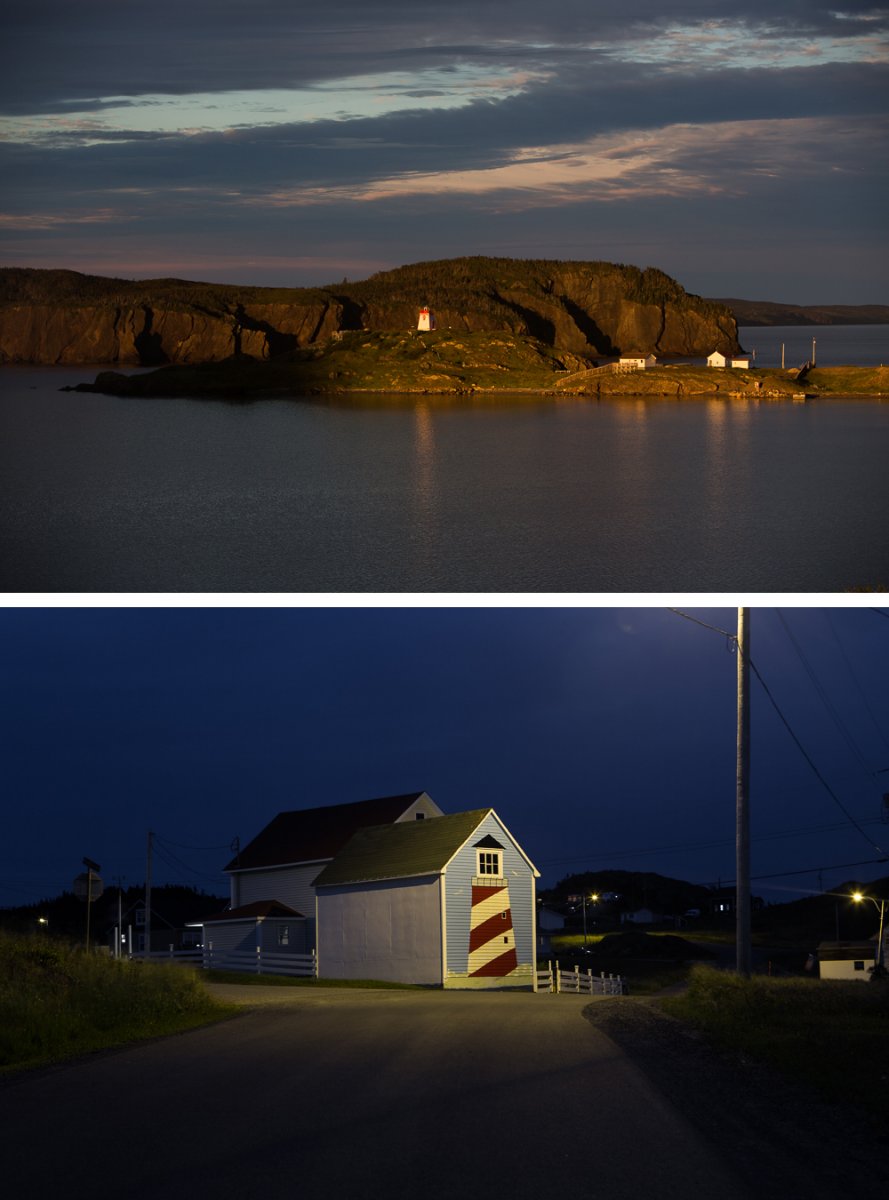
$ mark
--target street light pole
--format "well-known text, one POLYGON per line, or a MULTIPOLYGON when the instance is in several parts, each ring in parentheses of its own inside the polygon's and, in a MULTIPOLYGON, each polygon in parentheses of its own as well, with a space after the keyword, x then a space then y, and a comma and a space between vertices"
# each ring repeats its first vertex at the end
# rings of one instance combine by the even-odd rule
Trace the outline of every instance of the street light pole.
POLYGON ((882 898, 878 901, 875 897, 868 896, 860 892, 855 892, 852 896, 853 901, 859 903, 866 899, 870 900, 879 911, 879 923, 876 952, 873 978, 882 978, 885 972, 883 937, 886 900, 882 898))
POLYGON ((741 607, 738 611, 737 641, 737 737, 736 778, 736 970, 739 975, 749 977, 751 970, 750 877, 749 799, 750 741, 749 657, 750 653, 750 609, 741 607))

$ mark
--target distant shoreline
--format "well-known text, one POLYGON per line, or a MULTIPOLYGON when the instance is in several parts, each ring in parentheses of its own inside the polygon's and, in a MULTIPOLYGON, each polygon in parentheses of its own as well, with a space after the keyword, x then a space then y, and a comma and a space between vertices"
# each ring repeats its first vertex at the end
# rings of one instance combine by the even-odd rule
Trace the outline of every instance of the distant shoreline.
MULTIPOLYGON (((323 373, 306 369, 307 363, 240 361, 196 366, 171 366, 137 376, 102 371, 93 383, 66 387, 63 391, 104 394, 135 398, 256 399, 278 396, 349 396, 408 395, 486 397, 527 395, 537 397, 689 399, 712 396, 735 399, 800 401, 821 398, 889 398, 889 367, 828 367, 790 370, 717 368, 667 365, 619 373, 581 370, 528 378, 531 372, 503 369, 507 379, 490 380, 490 369, 474 371, 463 367, 459 375, 446 375, 440 363, 435 374, 417 364, 403 364, 398 376, 379 380, 379 363, 357 364, 350 360, 350 370, 329 372, 334 378, 322 378, 323 373)), ((383 364, 390 375, 392 362, 383 364)))

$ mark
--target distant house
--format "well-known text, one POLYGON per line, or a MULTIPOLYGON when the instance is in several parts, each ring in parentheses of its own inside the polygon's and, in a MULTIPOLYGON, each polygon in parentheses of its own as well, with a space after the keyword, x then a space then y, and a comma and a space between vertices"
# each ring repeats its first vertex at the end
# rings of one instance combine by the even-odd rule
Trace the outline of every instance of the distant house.
POLYGON ((867 942, 825 941, 818 945, 817 952, 820 979, 842 980, 855 979, 870 981, 876 957, 876 940, 867 942))
POLYGON ((209 960, 233 952, 291 953, 301 955, 308 952, 307 939, 308 922, 303 915, 283 904, 273 901, 257 901, 239 908, 226 910, 215 916, 205 918, 201 924, 203 931, 203 945, 209 960))
POLYGON ((729 361, 730 367, 734 369, 749 369, 751 364, 751 358, 748 356, 732 356, 729 361))
POLYGON ((318 976, 339 979, 370 978, 459 988, 530 986, 536 961, 535 932, 535 882, 538 872, 492 808, 442 816, 422 823, 398 823, 360 830, 316 878, 318 976))
POLYGON ((315 948, 315 879, 357 831, 363 827, 440 818, 443 812, 424 791, 363 801, 280 813, 224 867, 230 878, 230 908, 237 911, 259 902, 283 905, 305 919, 305 953, 315 948))
POLYGON ((623 370, 641 370, 655 366, 657 361, 655 356, 650 353, 646 354, 638 351, 633 351, 620 356, 619 361, 619 367, 623 370))
POLYGON ((726 367, 728 360, 726 355, 718 351, 713 351, 707 358, 707 363, 708 367, 718 368, 722 368, 726 367))
POLYGON ((653 924, 658 923, 663 920, 663 916, 646 907, 632 911, 627 911, 621 914, 621 921, 625 924, 653 924))

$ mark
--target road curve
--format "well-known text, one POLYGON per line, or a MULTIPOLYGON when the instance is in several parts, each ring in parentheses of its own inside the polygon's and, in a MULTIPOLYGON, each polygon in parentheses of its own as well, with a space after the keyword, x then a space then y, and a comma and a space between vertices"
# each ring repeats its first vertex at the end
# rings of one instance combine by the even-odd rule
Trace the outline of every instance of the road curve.
POLYGON ((4 1188, 7 1195, 82 1200, 111 1195, 131 1200, 267 1200, 322 1195, 350 1200, 417 1195, 424 1200, 459 1200, 477 1195, 546 1198, 563 1193, 623 1200, 718 1197, 722 1200, 750 1200, 751 1196, 716 1149, 706 1143, 612 1042, 582 1017, 587 998, 530 994, 250 988, 246 1015, 201 1030, 19 1077, 0 1087, 4 1188))

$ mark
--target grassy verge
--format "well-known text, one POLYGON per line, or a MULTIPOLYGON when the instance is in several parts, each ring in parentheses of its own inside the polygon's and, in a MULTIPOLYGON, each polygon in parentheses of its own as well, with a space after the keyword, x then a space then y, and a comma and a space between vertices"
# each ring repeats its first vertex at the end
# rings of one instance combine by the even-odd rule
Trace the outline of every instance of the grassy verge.
POLYGON ((44 938, 18 938, 0 934, 0 1072, 50 1063, 138 1040, 180 1032, 223 1018, 239 1010, 234 1006, 219 1003, 208 995, 195 971, 180 966, 115 960, 99 955, 90 955, 44 938))
POLYGON ((702 1029, 720 1045, 765 1062, 814 1087, 829 1099, 857 1103, 879 1118, 889 1121, 889 986, 855 981, 847 983, 807 979, 743 978, 698 965, 691 972, 687 993, 659 1001, 667 1012, 702 1029))
POLYGON ((226 983, 250 986, 344 988, 402 990, 427 990, 418 985, 395 982, 371 980, 334 980, 310 977, 293 977, 212 969, 202 973, 202 977, 210 982, 226 983))

